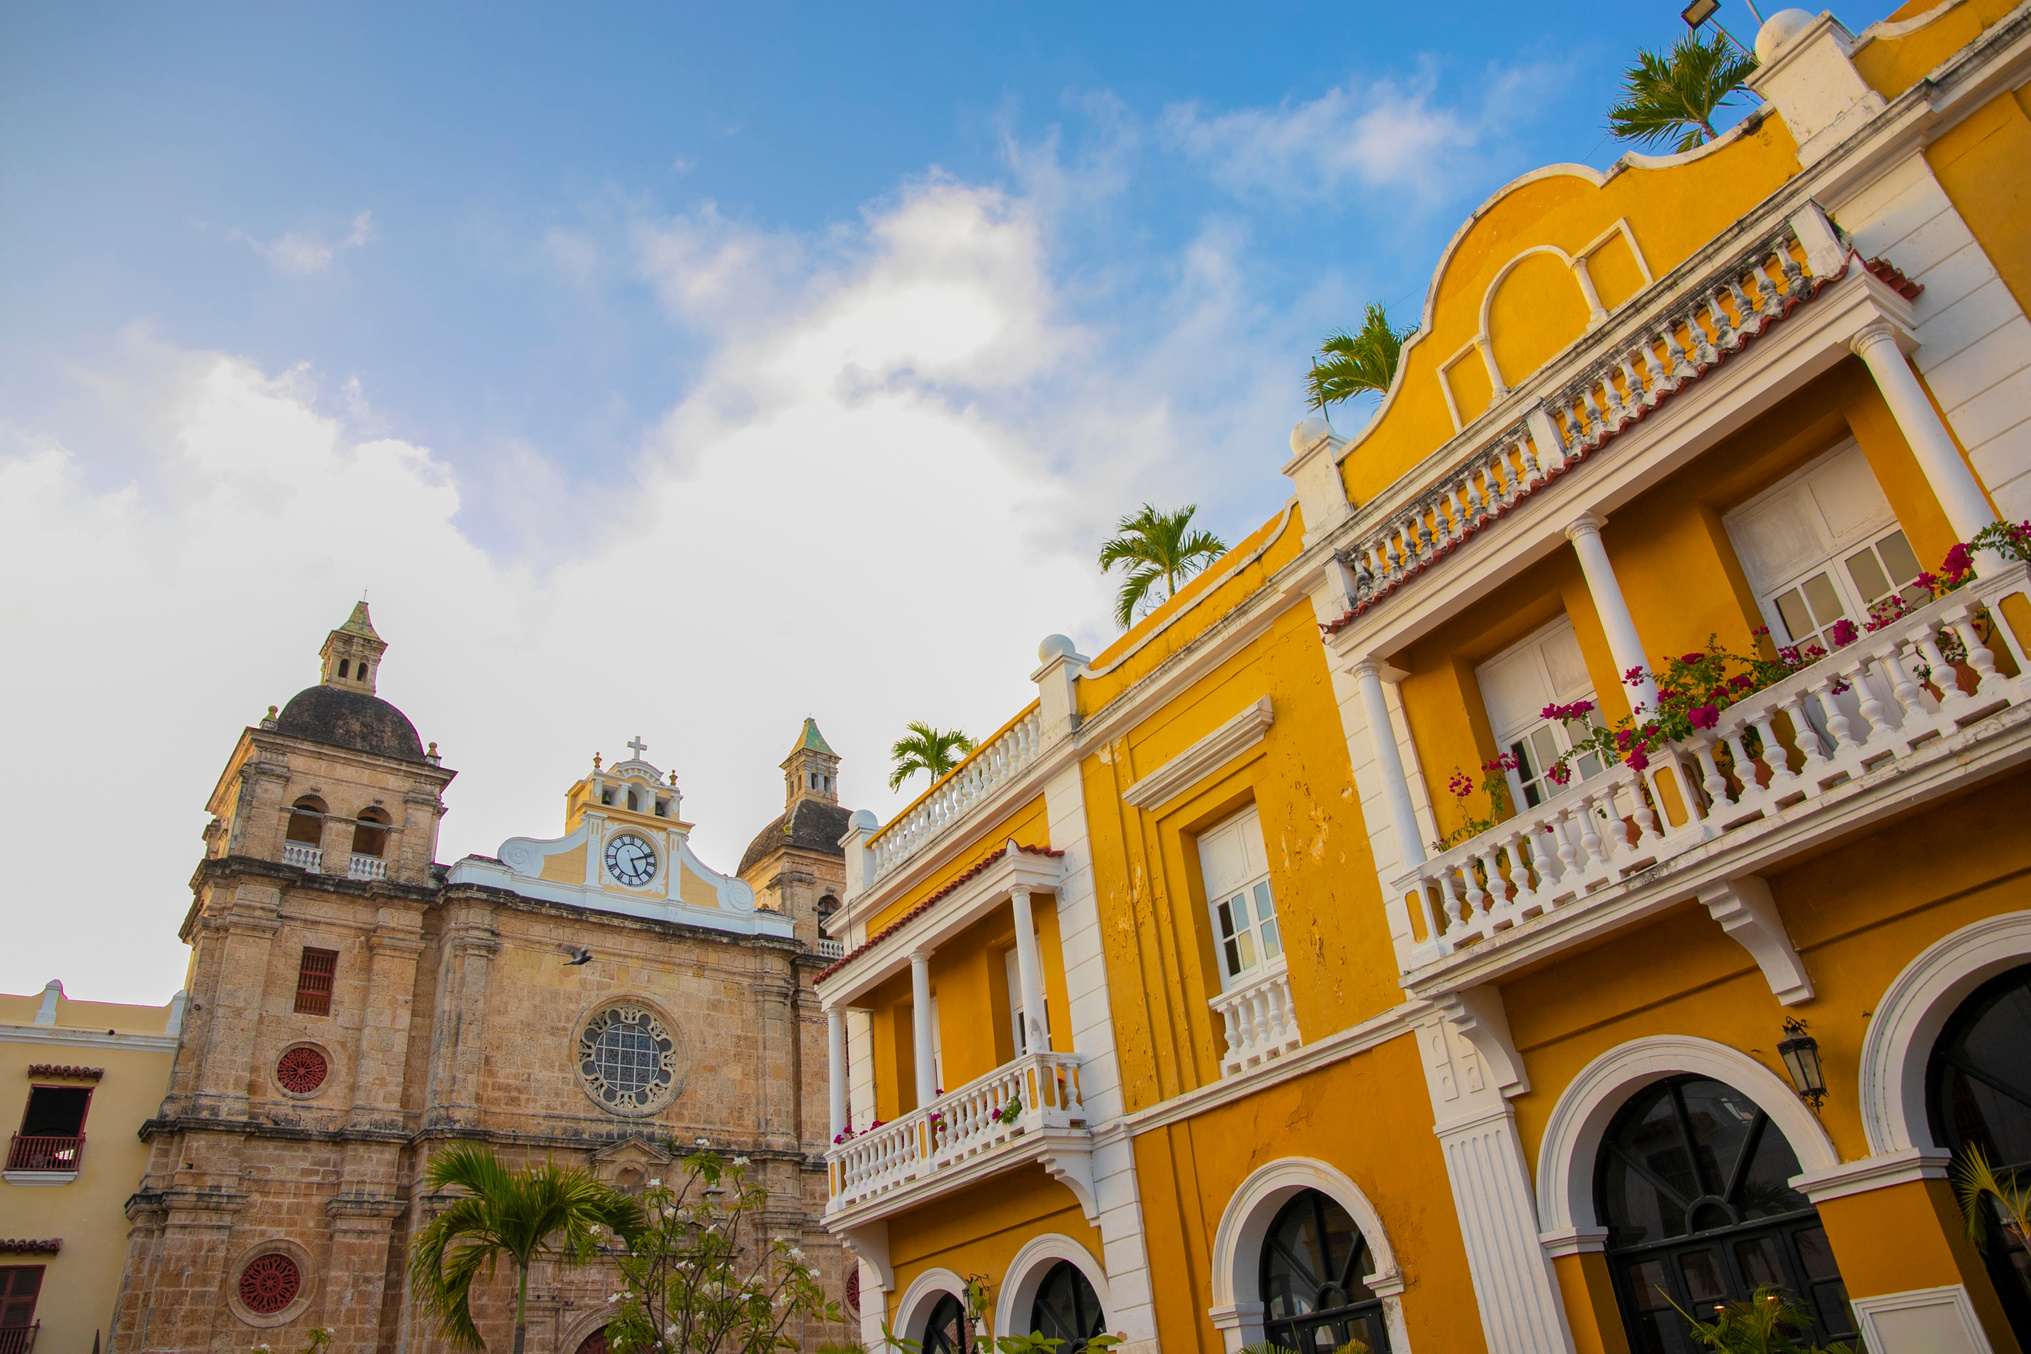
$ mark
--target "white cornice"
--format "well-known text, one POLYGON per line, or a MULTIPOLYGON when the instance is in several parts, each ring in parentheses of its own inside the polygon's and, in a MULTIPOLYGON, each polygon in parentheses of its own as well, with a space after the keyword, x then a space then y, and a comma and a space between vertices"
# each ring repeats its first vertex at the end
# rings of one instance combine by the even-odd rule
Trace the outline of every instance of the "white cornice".
POLYGON ((174 1052, 179 1042, 178 1036, 169 1034, 104 1033, 77 1029, 0 1024, 0 1042, 9 1042, 58 1046, 143 1051, 174 1052))
POLYGON ((1272 700, 1266 695, 1168 761, 1134 783, 1120 795, 1123 800, 1136 808, 1153 809, 1264 740, 1273 719, 1272 700))
POLYGON ((1947 1178, 1952 1153, 1944 1149, 1914 1147, 1842 1164, 1833 1168, 1791 1177, 1787 1183, 1817 1206, 1833 1200, 1916 1181, 1947 1178))

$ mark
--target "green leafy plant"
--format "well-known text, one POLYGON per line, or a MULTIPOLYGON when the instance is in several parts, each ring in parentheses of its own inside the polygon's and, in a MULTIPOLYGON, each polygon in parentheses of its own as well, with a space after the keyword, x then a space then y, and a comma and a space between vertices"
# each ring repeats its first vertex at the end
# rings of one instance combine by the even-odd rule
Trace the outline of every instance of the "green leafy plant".
POLYGON ((1023 1112, 1023 1102, 1017 1097, 1010 1100, 996 1111, 995 1116, 1003 1125, 1013 1125, 1019 1120, 1023 1112))
POLYGON ((1308 378, 1310 406, 1323 412, 1329 405, 1347 400, 1362 392, 1387 393, 1398 368, 1404 341, 1417 330, 1415 326, 1401 330, 1391 327, 1383 305, 1372 303, 1367 306, 1362 327, 1354 332, 1340 331, 1322 341, 1308 378))
POLYGON ((1136 616, 1175 595, 1178 587, 1226 552, 1227 546, 1215 534, 1189 526, 1197 508, 1191 503, 1173 512, 1163 514, 1146 502, 1138 513, 1123 517, 1116 526, 1119 534, 1104 543, 1097 559, 1104 573, 1123 566, 1127 571, 1117 597, 1115 620, 1125 630, 1132 625, 1136 616))
POLYGON ((920 771, 928 772, 933 784, 957 767, 962 760, 976 748, 976 741, 962 730, 940 730, 923 721, 913 721, 906 725, 906 734, 891 746, 893 768, 887 785, 894 792, 911 776, 920 771))
POLYGON ((1759 64, 1753 56, 1737 50, 1718 32, 1709 39, 1690 31, 1665 54, 1643 49, 1623 76, 1623 98, 1608 110, 1608 129, 1616 139, 1645 145, 1674 140, 1674 151, 1688 151, 1718 136, 1712 117, 1740 91, 1759 64))
POLYGON ((1506 773, 1517 768, 1515 756, 1504 754, 1481 765, 1482 779, 1477 783, 1456 767, 1448 782, 1448 788, 1455 797, 1462 816, 1461 825, 1443 839, 1433 844, 1435 850, 1444 851, 1489 830, 1509 815, 1509 786, 1506 773), (1467 811, 1467 801, 1477 792, 1484 794, 1489 802, 1486 816, 1478 816, 1467 811))
POLYGON ((2031 1186, 2019 1181, 2017 1171, 1996 1172, 1980 1145, 1972 1145, 1956 1158, 1952 1170, 1952 1180, 1970 1240, 1980 1243, 1985 1240, 1988 1210, 1985 1201, 1993 1200, 2002 1217, 2004 1227, 2021 1240, 2031 1239, 2031 1186))
POLYGON ((1689 1323, 1691 1335, 1705 1347, 1723 1354, 1860 1354, 1853 1345, 1843 1342, 1824 1347, 1806 1344, 1796 1337, 1813 1326, 1813 1317, 1784 1290, 1766 1284, 1755 1289, 1748 1301, 1722 1304, 1711 1321, 1702 1321, 1672 1304, 1689 1323))
POLYGON ((413 1291, 437 1318, 442 1333, 453 1346, 478 1350, 486 1347, 469 1310, 472 1285, 505 1258, 517 1268, 513 1351, 522 1354, 525 1342, 528 1277, 532 1261, 547 1256, 567 1264, 585 1263, 599 1254, 602 1230, 608 1229, 624 1240, 638 1232, 643 1222, 640 1206, 582 1169, 546 1162, 512 1171, 488 1147, 458 1143, 432 1161, 425 1176, 432 1191, 461 1190, 419 1233, 412 1250, 410 1269, 413 1291))
MULTIPOLYGON (((844 1323, 841 1305, 826 1296, 816 1271, 790 1241, 768 1237, 761 1224, 769 1193, 748 1178, 746 1157, 726 1159, 702 1150, 673 1165, 683 1176, 675 1188, 653 1179, 642 1197, 645 1220, 618 1261, 623 1287, 609 1299, 616 1313, 607 1330, 609 1347, 618 1354, 767 1354, 801 1344, 791 1332, 806 1319, 844 1323)), ((915 1342, 890 1340, 894 1347, 915 1353, 915 1342)))

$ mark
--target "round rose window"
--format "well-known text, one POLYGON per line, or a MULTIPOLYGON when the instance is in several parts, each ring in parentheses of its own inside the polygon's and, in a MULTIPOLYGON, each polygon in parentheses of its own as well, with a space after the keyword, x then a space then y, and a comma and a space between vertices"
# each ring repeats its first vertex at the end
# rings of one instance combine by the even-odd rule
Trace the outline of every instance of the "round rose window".
POLYGON ((637 1006, 619 1005, 599 1012, 587 1023, 577 1043, 577 1068, 585 1088, 603 1107, 621 1114, 642 1113, 659 1105, 669 1096, 676 1070, 675 1041, 670 1032, 652 1012, 637 1006))
POLYGON ((300 1095, 312 1093, 322 1086, 328 1075, 329 1067, 325 1056, 314 1047, 300 1046, 287 1050, 279 1059, 276 1069, 276 1080, 285 1091, 300 1095))
POLYGON ((276 1252, 255 1257, 242 1272, 238 1287, 240 1302, 251 1312, 258 1315, 272 1315, 282 1312, 294 1302, 301 1288, 301 1276, 297 1264, 288 1256, 276 1252))

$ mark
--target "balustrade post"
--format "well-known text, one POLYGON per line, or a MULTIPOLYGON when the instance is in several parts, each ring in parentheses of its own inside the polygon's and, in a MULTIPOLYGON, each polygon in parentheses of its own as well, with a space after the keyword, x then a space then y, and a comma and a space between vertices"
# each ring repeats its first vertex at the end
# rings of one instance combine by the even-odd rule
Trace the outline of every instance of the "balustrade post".
POLYGON ((1360 660, 1349 670, 1359 684, 1373 750, 1384 780, 1385 800, 1392 830, 1398 845, 1401 863, 1405 868, 1423 864, 1427 859, 1416 819, 1405 770, 1382 687, 1379 662, 1372 657, 1360 660))
POLYGON ((919 950, 910 954, 913 1004, 912 1016, 917 1108, 926 1109, 935 1101, 937 1088, 935 1043, 931 1006, 932 999, 928 967, 931 951, 919 950))
POLYGON ((1565 531, 1579 559, 1588 588, 1620 676, 1626 676, 1632 669, 1643 668, 1643 680, 1630 688, 1632 705, 1656 711, 1660 699, 1650 672, 1645 650, 1599 534, 1604 520, 1592 513, 1582 513, 1565 531))
POLYGON ((1048 1023, 1042 981, 1039 948, 1031 910, 1029 890, 1026 886, 1014 886, 1010 892, 1016 935, 1017 974, 1023 1011, 1023 1039, 1015 1052, 1017 1056, 1049 1051, 1048 1023))

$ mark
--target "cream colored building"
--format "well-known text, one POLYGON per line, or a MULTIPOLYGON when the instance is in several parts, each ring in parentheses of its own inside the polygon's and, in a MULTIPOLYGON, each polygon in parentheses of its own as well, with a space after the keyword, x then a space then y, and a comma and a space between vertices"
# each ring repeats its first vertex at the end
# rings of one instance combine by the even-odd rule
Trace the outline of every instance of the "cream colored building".
POLYGON ((70 1000, 57 980, 35 995, 0 995, 0 1116, 10 1134, 0 1192, 0 1354, 86 1354, 104 1344, 118 1296, 128 1228, 122 1207, 140 1179, 148 1155, 138 1131, 156 1112, 169 1082, 184 1008, 182 992, 162 1007, 70 1000))

